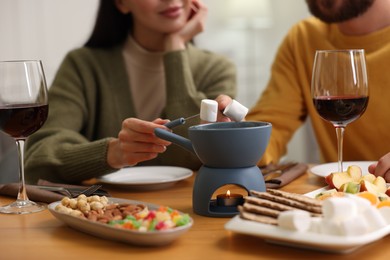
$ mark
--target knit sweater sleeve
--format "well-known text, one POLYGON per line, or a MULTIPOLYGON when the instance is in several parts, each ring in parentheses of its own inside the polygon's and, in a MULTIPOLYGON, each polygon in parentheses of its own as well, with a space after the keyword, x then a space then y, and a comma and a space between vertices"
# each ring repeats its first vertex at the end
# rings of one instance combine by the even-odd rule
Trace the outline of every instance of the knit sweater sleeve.
POLYGON ((92 84, 93 80, 93 76, 85 66, 80 65, 77 59, 82 59, 79 52, 68 54, 64 60, 60 67, 49 91, 49 116, 42 128, 28 138, 26 145, 25 161, 26 179, 27 183, 34 183, 39 179, 44 179, 57 182, 62 182, 77 183, 90 178, 104 174, 112 170, 106 162, 107 144, 109 138, 93 139, 94 131, 87 126, 94 121, 96 117, 93 113, 91 107, 95 105, 93 99, 89 97, 98 95, 93 88, 87 90, 87 86, 92 84))

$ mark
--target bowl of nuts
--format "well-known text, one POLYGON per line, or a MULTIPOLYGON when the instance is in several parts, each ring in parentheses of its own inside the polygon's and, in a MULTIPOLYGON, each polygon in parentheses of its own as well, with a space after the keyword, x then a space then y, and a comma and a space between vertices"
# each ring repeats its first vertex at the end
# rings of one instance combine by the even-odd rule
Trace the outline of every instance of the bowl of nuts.
POLYGON ((193 219, 187 214, 166 206, 160 206, 144 202, 117 198, 108 198, 104 196, 89 196, 81 195, 76 198, 71 198, 65 197, 60 201, 49 204, 48 208, 52 215, 70 227, 79 231, 102 238, 131 244, 135 245, 150 246, 163 246, 171 243, 184 233, 188 231, 193 224, 193 219))

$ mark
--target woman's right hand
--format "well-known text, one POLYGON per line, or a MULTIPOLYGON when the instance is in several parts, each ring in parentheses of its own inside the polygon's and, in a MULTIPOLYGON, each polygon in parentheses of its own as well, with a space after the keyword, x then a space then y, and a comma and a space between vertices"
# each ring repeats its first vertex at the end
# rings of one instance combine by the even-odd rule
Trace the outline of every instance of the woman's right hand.
POLYGON ((157 119, 152 122, 142 120, 135 118, 127 118, 122 123, 122 128, 118 135, 118 138, 114 138, 109 141, 107 156, 107 163, 112 167, 118 169, 128 166, 133 166, 140 162, 155 158, 159 153, 163 153, 171 143, 165 140, 158 138, 154 133, 154 128, 159 128, 168 129, 163 125, 170 120, 157 119))

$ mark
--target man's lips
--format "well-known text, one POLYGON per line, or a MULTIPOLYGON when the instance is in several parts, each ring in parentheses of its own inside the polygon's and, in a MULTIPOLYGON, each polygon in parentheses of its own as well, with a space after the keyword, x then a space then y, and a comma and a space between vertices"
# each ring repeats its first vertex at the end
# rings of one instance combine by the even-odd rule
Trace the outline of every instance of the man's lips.
POLYGON ((163 10, 165 11, 160 12, 160 14, 166 17, 171 18, 175 18, 181 15, 183 9, 180 7, 170 7, 170 8, 163 10))

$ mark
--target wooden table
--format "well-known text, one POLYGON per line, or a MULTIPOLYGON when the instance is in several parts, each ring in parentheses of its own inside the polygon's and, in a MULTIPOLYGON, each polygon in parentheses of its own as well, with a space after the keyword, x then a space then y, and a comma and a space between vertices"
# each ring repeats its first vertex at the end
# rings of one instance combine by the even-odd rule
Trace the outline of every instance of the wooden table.
MULTIPOLYGON (((0 259, 137 259, 216 259, 220 260, 233 259, 345 259, 388 259, 390 254, 390 236, 363 247, 352 253, 344 255, 340 254, 333 254, 287 247, 270 244, 257 237, 230 232, 224 229, 224 225, 230 218, 216 218, 200 216, 192 212, 192 188, 194 177, 178 183, 170 189, 155 191, 121 191, 110 189, 111 194, 116 197, 138 200, 161 205, 167 205, 184 212, 190 213, 194 220, 194 226, 174 243, 163 247, 138 247, 126 244, 102 239, 71 229, 51 215, 48 210, 38 213, 23 215, 0 215, 0 259)), ((283 188, 282 190, 299 193, 305 193, 321 187, 325 185, 323 178, 307 173, 283 188)), ((11 202, 12 198, 0 197, 0 203, 5 204, 11 202)))

